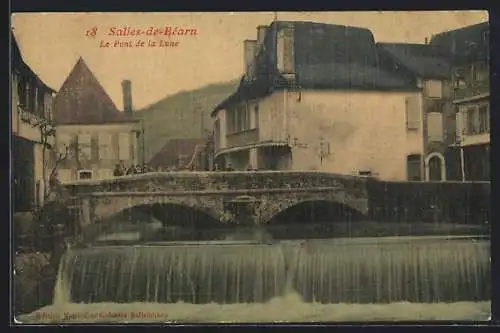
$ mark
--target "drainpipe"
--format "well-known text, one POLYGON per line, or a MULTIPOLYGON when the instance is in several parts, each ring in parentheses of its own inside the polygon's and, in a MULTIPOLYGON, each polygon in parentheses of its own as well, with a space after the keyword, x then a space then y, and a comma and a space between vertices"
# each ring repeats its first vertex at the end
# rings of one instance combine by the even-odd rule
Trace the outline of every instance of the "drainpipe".
POLYGON ((460 146, 460 159, 461 177, 462 181, 463 181, 467 180, 465 179, 464 160, 464 150, 462 146, 460 146))

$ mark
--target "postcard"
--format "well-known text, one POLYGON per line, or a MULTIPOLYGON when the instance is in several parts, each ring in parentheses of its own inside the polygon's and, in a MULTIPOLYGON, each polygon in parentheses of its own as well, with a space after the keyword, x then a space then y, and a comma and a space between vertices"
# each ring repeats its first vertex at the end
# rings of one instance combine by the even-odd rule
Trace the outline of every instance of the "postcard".
POLYGON ((381 12, 18 13, 11 16, 11 181, 13 240, 13 315, 17 324, 116 323, 231 323, 394 322, 444 320, 487 321, 491 311, 490 222, 490 134, 489 27, 487 11, 381 12))

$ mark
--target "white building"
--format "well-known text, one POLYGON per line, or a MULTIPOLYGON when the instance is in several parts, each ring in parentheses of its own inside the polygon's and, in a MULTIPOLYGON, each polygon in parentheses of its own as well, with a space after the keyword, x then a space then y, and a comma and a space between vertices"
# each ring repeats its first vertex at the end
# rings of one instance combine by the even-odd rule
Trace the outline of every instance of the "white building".
POLYGON ((268 27, 259 27, 257 41, 244 41, 246 73, 237 91, 216 107, 212 114, 215 124, 215 162, 219 168, 225 168, 230 163, 234 169, 315 170, 346 174, 371 174, 387 180, 422 180, 424 175, 423 160, 424 149, 423 130, 423 94, 421 88, 394 73, 379 69, 377 50, 372 34, 368 29, 306 22, 283 22, 275 21, 268 27))
POLYGON ((53 115, 57 130, 56 139, 56 146, 60 154, 64 154, 69 148, 70 154, 58 165, 58 175, 61 182, 71 181, 83 179, 95 179, 112 177, 115 166, 120 163, 127 167, 144 163, 143 150, 143 131, 141 122, 133 117, 130 81, 123 81, 124 103, 124 111, 119 111, 82 58, 80 58, 55 97, 53 115))

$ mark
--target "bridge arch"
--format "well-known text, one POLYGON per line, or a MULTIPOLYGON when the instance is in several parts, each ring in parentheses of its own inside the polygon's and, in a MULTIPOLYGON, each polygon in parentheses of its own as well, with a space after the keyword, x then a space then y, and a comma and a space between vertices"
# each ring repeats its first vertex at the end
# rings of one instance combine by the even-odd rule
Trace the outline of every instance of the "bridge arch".
POLYGON ((122 206, 122 210, 112 214, 102 215, 92 223, 82 228, 82 240, 86 243, 97 241, 136 240, 163 241, 194 240, 208 240, 217 235, 220 229, 225 227, 215 213, 198 205, 168 201, 159 203, 155 202, 144 203, 137 205, 122 206), (135 239, 126 238, 131 237, 135 239))
POLYGON ((338 200, 321 198, 289 201, 286 205, 282 205, 282 209, 270 217, 267 221, 264 227, 272 239, 293 239, 316 238, 347 237, 351 237, 353 228, 356 230, 363 229, 363 221, 367 221, 367 216, 363 211, 358 209, 338 200))
POLYGON ((331 191, 326 193, 304 193, 301 195, 295 195, 276 197, 266 197, 262 198, 256 208, 256 212, 258 224, 267 224, 275 222, 277 217, 293 209, 299 208, 316 203, 320 205, 326 205, 332 207, 336 207, 340 210, 347 213, 351 217, 361 218, 368 216, 368 203, 367 198, 356 198, 345 195, 346 194, 340 195, 331 191))
POLYGON ((167 197, 163 196, 152 196, 105 196, 92 198, 93 214, 93 220, 95 221, 104 220, 110 217, 133 207, 146 206, 150 207, 156 205, 175 205, 189 208, 195 211, 201 212, 218 221, 225 222, 227 218, 224 213, 223 207, 205 197, 201 196, 178 197, 174 196, 167 197))
POLYGON ((315 198, 316 199, 294 200, 288 201, 285 205, 281 205, 281 209, 269 217, 266 224, 272 225, 275 224, 286 224, 292 221, 302 222, 307 221, 312 223, 317 222, 335 222, 356 221, 363 220, 366 216, 362 211, 338 200, 315 198))

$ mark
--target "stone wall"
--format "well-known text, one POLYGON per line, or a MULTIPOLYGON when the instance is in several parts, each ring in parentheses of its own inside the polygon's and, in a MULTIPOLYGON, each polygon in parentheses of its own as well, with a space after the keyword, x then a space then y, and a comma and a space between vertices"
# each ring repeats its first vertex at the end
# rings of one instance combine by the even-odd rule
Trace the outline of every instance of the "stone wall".
POLYGON ((81 181, 69 183, 65 185, 72 195, 108 192, 148 192, 171 191, 179 192, 188 191, 220 191, 266 189, 297 189, 325 187, 341 187, 350 191, 361 192, 365 190, 366 179, 354 176, 317 172, 308 172, 261 171, 257 172, 164 172, 152 173, 130 176, 117 177, 110 179, 81 181))
POLYGON ((418 222, 468 224, 489 224, 491 182, 384 182, 370 181, 367 187, 368 191, 370 216, 373 220, 383 222, 418 222))

